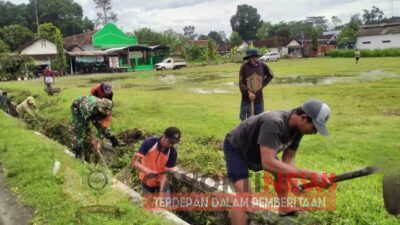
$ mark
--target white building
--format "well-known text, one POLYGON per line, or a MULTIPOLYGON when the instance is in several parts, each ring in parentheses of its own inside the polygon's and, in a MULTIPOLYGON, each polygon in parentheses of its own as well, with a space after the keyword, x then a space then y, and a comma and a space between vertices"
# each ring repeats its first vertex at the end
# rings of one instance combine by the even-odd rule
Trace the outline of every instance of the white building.
POLYGON ((35 65, 40 66, 49 66, 50 64, 50 60, 56 56, 57 52, 57 48, 55 44, 47 40, 47 39, 42 38, 32 41, 26 43, 18 49, 13 54, 19 53, 22 55, 26 55, 31 56, 34 60, 35 65))
POLYGON ((394 23, 387 23, 361 26, 357 34, 357 39, 356 48, 361 49, 379 49, 396 48, 400 48, 400 22, 394 23))

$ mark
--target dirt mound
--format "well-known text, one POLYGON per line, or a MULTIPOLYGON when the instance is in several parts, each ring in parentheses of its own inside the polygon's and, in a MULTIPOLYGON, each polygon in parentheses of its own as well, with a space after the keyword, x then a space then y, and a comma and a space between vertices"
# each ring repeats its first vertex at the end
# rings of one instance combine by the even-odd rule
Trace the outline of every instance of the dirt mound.
POLYGON ((143 140, 151 135, 146 133, 142 130, 138 128, 133 128, 135 129, 131 129, 125 130, 123 131, 118 134, 117 135, 118 138, 128 145, 130 145, 138 142, 139 141, 143 140))

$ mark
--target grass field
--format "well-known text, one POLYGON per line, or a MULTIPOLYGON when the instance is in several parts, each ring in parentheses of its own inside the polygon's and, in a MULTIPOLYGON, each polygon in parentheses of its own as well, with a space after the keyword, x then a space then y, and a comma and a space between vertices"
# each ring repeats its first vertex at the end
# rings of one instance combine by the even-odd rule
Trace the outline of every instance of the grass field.
MULTIPOLYGON (((178 71, 150 72, 141 72, 126 74, 110 74, 67 77, 56 80, 55 86, 66 88, 58 97, 49 97, 44 94, 42 80, 0 83, 0 88, 9 90, 15 101, 21 101, 29 92, 35 96, 45 116, 56 122, 68 123, 70 116, 70 104, 75 96, 88 94, 91 86, 102 81, 112 81, 114 88, 115 107, 112 127, 116 132, 132 128, 140 128, 150 133, 159 134, 167 127, 173 125, 182 129, 182 142, 178 148, 178 163, 184 168, 209 174, 220 175, 225 172, 224 162, 220 144, 227 132, 240 122, 238 118, 240 99, 240 94, 237 86, 239 63, 186 68, 178 71)), ((296 164, 300 167, 329 172, 339 173, 372 164, 376 164, 386 169, 398 167, 400 156, 398 136, 400 117, 400 73, 399 58, 374 58, 362 59, 357 66, 352 59, 338 59, 325 58, 315 59, 284 60, 269 64, 275 76, 275 80, 264 90, 265 110, 292 108, 296 107, 309 98, 318 98, 327 102, 333 111, 328 125, 331 135, 327 138, 316 136, 304 137, 297 156, 296 164)), ((376 175, 340 184, 337 191, 337 211, 310 213, 300 219, 312 224, 400 224, 400 219, 388 215, 383 207, 381 180, 382 174, 376 175)), ((13 141, 17 136, 7 135, 5 140, 13 141)))
POLYGON ((27 130, 25 125, 21 122, 13 118, 8 117, 4 113, 0 113, 0 156, 0 160, 5 168, 5 176, 7 184, 11 185, 13 191, 22 198, 24 203, 34 208, 35 214, 32 224, 36 225, 43 224, 59 225, 76 224, 107 224, 114 225, 137 224, 146 224, 150 225, 163 224, 167 223, 166 221, 145 211, 139 206, 133 206, 128 197, 120 192, 114 190, 109 186, 102 190, 98 191, 91 189, 86 181, 89 171, 88 166, 83 164, 64 153, 64 147, 42 136, 35 135, 33 131, 27 130), (79 207, 88 205, 102 205, 115 206, 119 208, 121 213, 119 218, 114 218, 113 214, 83 214, 80 221, 75 215, 79 207), (61 168, 59 173, 55 175, 51 174, 55 160, 61 162, 61 168))

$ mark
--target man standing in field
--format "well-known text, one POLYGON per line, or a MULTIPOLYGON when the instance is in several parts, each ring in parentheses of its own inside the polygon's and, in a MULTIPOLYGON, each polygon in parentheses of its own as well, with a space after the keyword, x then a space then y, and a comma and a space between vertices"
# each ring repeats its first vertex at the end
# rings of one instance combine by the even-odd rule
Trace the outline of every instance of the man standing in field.
POLYGON ((46 86, 46 91, 48 94, 49 95, 53 95, 52 85, 54 84, 54 74, 52 70, 47 66, 43 72, 44 82, 46 86))
POLYGON ((113 97, 112 85, 111 84, 107 82, 103 82, 103 83, 97 85, 92 88, 90 92, 90 95, 95 96, 99 98, 104 98, 108 99, 112 101, 113 97))
POLYGON ((242 96, 240 111, 240 119, 243 121, 251 116, 251 111, 252 104, 254 107, 254 115, 258 115, 264 111, 264 106, 263 93, 262 89, 269 84, 273 77, 272 73, 268 66, 264 63, 258 60, 259 56, 257 49, 250 49, 246 51, 246 55, 243 59, 248 61, 241 66, 239 77, 239 86, 242 96), (260 88, 256 91, 252 90, 249 86, 249 77, 259 78, 260 82, 260 88))
MULTIPOLYGON (((114 148, 120 145, 118 139, 114 136, 109 128, 111 122, 112 116, 111 116, 113 104, 111 100, 105 99, 100 99, 96 97, 92 96, 81 96, 76 98, 73 102, 71 107, 72 115, 72 119, 71 119, 73 135, 72 140, 72 149, 74 150, 76 158, 83 158, 89 162, 91 153, 90 150, 90 145, 93 141, 91 136, 90 123, 94 125, 98 131, 96 137, 101 140, 101 139, 106 138, 110 140, 114 148)), ((95 149, 98 151, 100 149, 95 149)))
POLYGON ((149 138, 142 144, 138 152, 137 152, 132 160, 132 168, 139 170, 139 176, 142 183, 142 187, 143 193, 169 193, 170 191, 168 179, 166 172, 175 170, 175 168, 177 157, 177 152, 174 145, 180 142, 181 133, 179 129, 175 127, 170 127, 165 130, 164 135, 159 138, 155 137, 149 138))
POLYGON ((356 48, 355 53, 356 64, 358 64, 361 54, 359 49, 357 49, 356 48))
MULTIPOLYGON (((276 176, 281 175, 291 177, 288 182, 294 186, 297 186, 295 180, 291 178, 302 178, 311 179, 312 175, 316 176, 316 180, 321 187, 329 186, 331 183, 326 174, 304 169, 295 168, 295 156, 301 140, 304 135, 314 134, 318 132, 322 135, 328 135, 326 124, 330 115, 330 109, 328 105, 318 100, 309 100, 300 107, 288 110, 274 110, 249 118, 228 133, 224 142, 224 154, 226 162, 228 177, 233 184, 237 193, 242 193, 251 192, 251 187, 249 181, 249 169, 256 171, 264 170, 269 172, 276 176), (282 162, 278 159, 277 154, 283 151, 282 162)), ((232 225, 242 225, 247 224, 247 216, 245 211, 232 211, 232 225)), ((281 193, 277 191, 279 196, 284 196, 286 193, 281 193)))

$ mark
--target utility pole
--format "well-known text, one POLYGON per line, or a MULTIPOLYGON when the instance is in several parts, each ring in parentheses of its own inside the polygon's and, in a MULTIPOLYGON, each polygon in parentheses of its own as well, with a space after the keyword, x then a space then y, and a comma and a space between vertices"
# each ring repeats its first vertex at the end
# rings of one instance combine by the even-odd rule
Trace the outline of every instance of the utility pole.
POLYGON ((34 0, 35 15, 36 17, 37 28, 37 32, 39 35, 40 37, 39 26, 39 22, 37 10, 36 0, 34 0))

